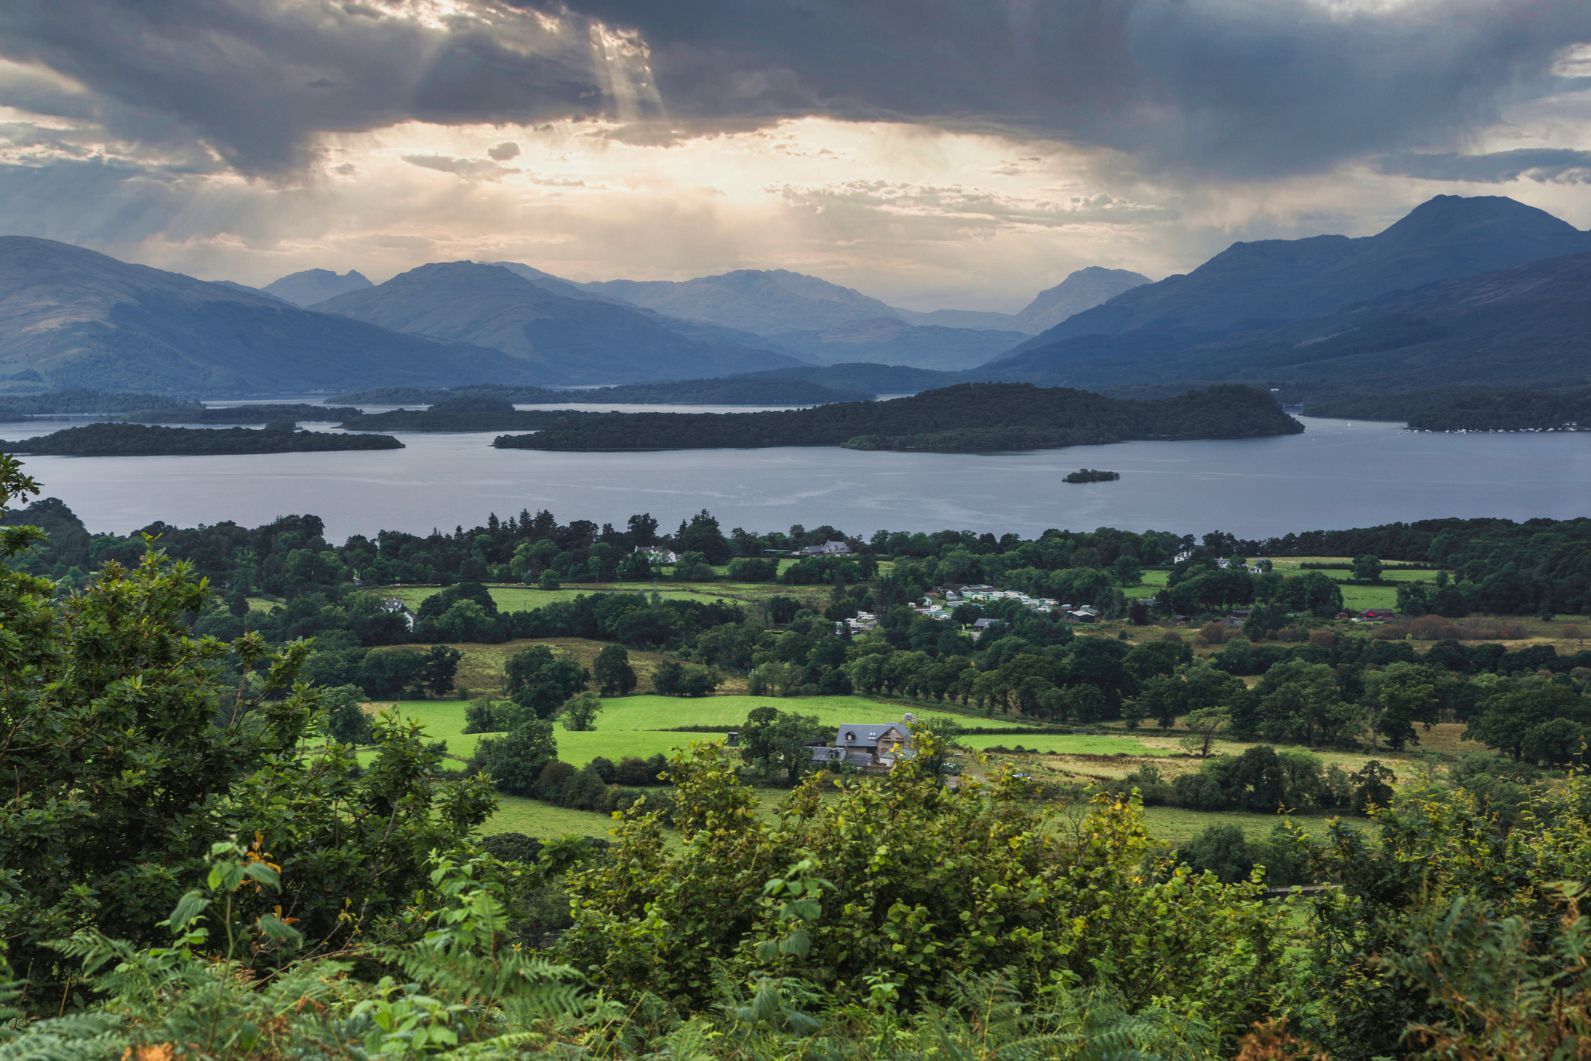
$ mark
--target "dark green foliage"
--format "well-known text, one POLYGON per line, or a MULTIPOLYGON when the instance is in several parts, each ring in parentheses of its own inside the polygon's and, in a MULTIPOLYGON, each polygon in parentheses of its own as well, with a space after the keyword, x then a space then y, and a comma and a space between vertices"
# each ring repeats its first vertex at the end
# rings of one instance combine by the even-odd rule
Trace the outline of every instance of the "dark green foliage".
POLYGON ((1083 468, 1078 471, 1069 473, 1063 478, 1064 483, 1075 484, 1115 481, 1121 478, 1120 473, 1112 471, 1083 468))
POLYGON ((809 746, 824 742, 830 735, 818 723, 816 718, 795 713, 785 713, 771 707, 760 707, 752 710, 738 732, 740 754, 745 762, 765 774, 782 774, 786 783, 793 784, 810 762, 809 746))
POLYGON ((550 718, 571 697, 588 686, 591 676, 577 661, 557 654, 545 646, 537 645, 517 653, 510 658, 505 669, 506 693, 516 703, 543 718, 550 718))
POLYGON ((636 688, 638 680, 635 672, 631 666, 627 652, 621 645, 612 644, 603 646, 593 661, 592 675, 599 691, 606 696, 621 696, 629 694, 636 688))
MULTIPOLYGON (((321 711, 332 725, 358 696, 348 689, 326 693, 293 684, 305 646, 274 654, 256 633, 229 643, 188 637, 185 615, 203 610, 206 591, 188 567, 151 551, 132 570, 109 564, 84 591, 55 600, 50 583, 0 568, 0 625, 7 633, 0 669, 0 770, 13 779, 0 814, 0 926, 13 966, 26 971, 30 1004, 47 995, 52 1009, 71 997, 70 971, 45 944, 88 929, 135 941, 161 938, 154 925, 175 906, 185 881, 201 868, 216 836, 261 837, 252 849, 260 860, 276 859, 289 875, 279 900, 307 938, 330 941, 391 918, 423 878, 424 852, 450 850, 491 811, 490 797, 477 782, 442 782, 439 753, 425 748, 416 729, 388 720, 375 726, 376 760, 362 772, 346 744, 308 745, 321 711), (391 810, 400 805, 413 811, 396 822, 391 810)), ((0 508, 29 488, 6 457, 0 467, 0 508)), ((37 536, 27 528, 0 527, 0 551, 8 560, 37 536)))
POLYGON ((364 691, 356 686, 345 685, 324 690, 328 734, 334 739, 348 744, 363 745, 370 744, 373 739, 373 728, 371 716, 362 709, 364 691))
POLYGON ((658 666, 653 676, 653 687, 658 694, 668 696, 693 697, 707 696, 722 683, 722 675, 714 668, 668 661, 658 666))
POLYGON ((544 719, 529 718, 521 721, 503 737, 483 738, 478 744, 471 762, 471 767, 485 772, 500 791, 515 795, 531 795, 544 767, 556 759, 556 744, 551 723, 544 719))

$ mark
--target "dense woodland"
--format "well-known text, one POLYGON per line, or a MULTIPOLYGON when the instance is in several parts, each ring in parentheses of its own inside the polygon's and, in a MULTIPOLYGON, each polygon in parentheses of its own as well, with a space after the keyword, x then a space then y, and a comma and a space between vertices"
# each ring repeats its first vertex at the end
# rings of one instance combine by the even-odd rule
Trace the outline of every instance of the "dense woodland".
POLYGON ((186 428, 117 423, 95 423, 12 442, 0 441, 0 447, 12 452, 45 455, 88 456, 207 455, 402 449, 403 443, 386 435, 299 431, 291 420, 261 428, 186 428))
POLYGON ((1305 410, 1309 415, 1342 418, 1405 421, 1411 429, 1437 431, 1520 431, 1576 429, 1591 426, 1591 389, 1546 391, 1457 389, 1367 396, 1309 403, 1305 410))
POLYGON ((1270 394, 1247 387, 1215 387, 1160 401, 1129 401, 1066 388, 1045 389, 1026 384, 962 384, 883 402, 840 403, 808 409, 729 414, 610 413, 585 415, 552 424, 533 435, 499 437, 497 447, 560 450, 624 450, 843 445, 854 448, 951 452, 978 452, 1116 442, 1133 439, 1241 438, 1302 432, 1302 426, 1282 412, 1270 394))

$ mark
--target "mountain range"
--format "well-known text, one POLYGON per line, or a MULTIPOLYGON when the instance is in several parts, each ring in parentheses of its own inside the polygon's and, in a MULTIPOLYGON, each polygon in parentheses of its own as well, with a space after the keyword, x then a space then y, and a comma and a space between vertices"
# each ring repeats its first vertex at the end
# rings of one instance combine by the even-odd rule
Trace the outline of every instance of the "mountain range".
POLYGON ((787 270, 741 270, 679 282, 616 280, 582 285, 587 289, 677 317, 713 323, 762 336, 776 347, 818 363, 874 362, 952 371, 977 367, 1046 328, 1149 280, 1133 271, 1089 267, 1070 274, 1062 283, 1040 293, 1025 309, 1013 314, 958 310, 914 311, 897 308, 841 285, 787 270))
POLYGON ((539 380, 570 384, 616 383, 722 376, 801 364, 803 359, 765 347, 755 336, 693 321, 684 321, 576 289, 556 278, 536 279, 536 271, 468 262, 428 264, 401 274, 378 286, 337 296, 313 307, 322 313, 355 319, 384 328, 500 350, 531 367, 539 380))
POLYGON ((979 370, 990 378, 1113 389, 1210 380, 1244 380, 1322 390, 1431 386, 1431 372, 1443 373, 1448 383, 1528 376, 1541 384, 1583 382, 1591 368, 1591 335, 1584 329, 1584 265, 1577 256, 1591 253, 1591 236, 1540 210, 1506 198, 1437 196, 1377 235, 1355 239, 1332 236, 1235 244, 1190 273, 1134 288, 1041 333, 979 370))
POLYGON ((49 240, 0 236, 0 388, 11 390, 78 387, 198 394, 209 396, 288 393, 340 388, 377 379, 420 386, 528 378, 528 366, 499 351, 388 331, 355 320, 311 312, 264 294, 121 261, 93 251, 49 240))
POLYGON ((373 286, 360 273, 307 269, 259 290, 133 265, 71 245, 24 237, 0 237, 0 391, 82 387, 223 396, 398 386, 441 387, 488 383, 558 386, 636 383, 799 371, 818 384, 855 388, 862 374, 889 369, 913 388, 970 380, 1017 381, 1114 391, 1165 391, 1218 382, 1268 384, 1290 400, 1461 386, 1568 387, 1591 384, 1591 237, 1542 211, 1506 198, 1438 196, 1376 235, 1235 243, 1189 273, 1154 282, 1121 270, 1080 269, 1015 314, 903 310, 839 285, 788 271, 743 270, 686 281, 574 282, 519 263, 433 262, 373 286))

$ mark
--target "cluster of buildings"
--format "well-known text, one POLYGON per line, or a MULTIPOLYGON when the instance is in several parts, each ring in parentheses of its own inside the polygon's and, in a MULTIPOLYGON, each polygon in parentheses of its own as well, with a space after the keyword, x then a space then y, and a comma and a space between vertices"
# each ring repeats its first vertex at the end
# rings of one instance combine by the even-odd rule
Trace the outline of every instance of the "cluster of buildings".
POLYGON ((678 563, 678 556, 674 551, 655 545, 635 546, 633 552, 646 556, 650 563, 657 565, 672 565, 678 563))
POLYGON ((793 555, 804 558, 813 557, 838 556, 850 556, 853 551, 849 543, 843 540, 832 540, 819 545, 806 546, 796 551, 793 555))
MULTIPOLYGON (((1177 552, 1172 559, 1172 566, 1192 560, 1195 555, 1195 550, 1189 546, 1177 552)), ((1261 575, 1268 569, 1259 562, 1254 562, 1243 565, 1246 571, 1252 575, 1261 575)), ((1216 563, 1219 568, 1224 570, 1230 569, 1239 562, 1230 558, 1217 558, 1216 563)))
MULTIPOLYGON (((1003 601, 1014 601, 1033 612, 1059 614, 1070 622, 1089 623, 1096 622, 1100 617, 1098 610, 1090 605, 1078 606, 1051 598, 1036 597, 1014 590, 1003 590, 987 585, 976 584, 953 587, 943 587, 930 593, 919 603, 912 606, 919 615, 939 621, 951 621, 955 609, 964 603, 985 604, 1003 601)), ((975 629, 982 630, 993 624, 994 620, 980 619, 973 624, 975 629)))
POLYGON ((839 636, 856 636, 872 630, 878 626, 878 618, 876 614, 868 611, 858 611, 854 617, 835 622, 835 633, 839 636))

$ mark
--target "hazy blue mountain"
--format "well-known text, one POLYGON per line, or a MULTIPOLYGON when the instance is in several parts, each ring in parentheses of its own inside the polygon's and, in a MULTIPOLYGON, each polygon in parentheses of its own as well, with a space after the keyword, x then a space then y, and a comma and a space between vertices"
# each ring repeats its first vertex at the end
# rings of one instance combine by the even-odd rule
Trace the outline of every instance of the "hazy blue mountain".
POLYGON ((565 294, 553 284, 528 278, 518 269, 467 262, 429 264, 399 275, 376 287, 339 296, 316 306, 317 310, 358 319, 385 328, 474 344, 502 351, 533 367, 545 377, 572 384, 632 382, 666 379, 694 379, 800 364, 799 358, 732 339, 696 322, 680 322, 630 305, 583 293, 565 294))
POLYGON ((1077 314, 1096 307, 1125 292, 1149 283, 1149 278, 1135 271, 1097 267, 1087 267, 1072 272, 1059 284, 1039 293, 1026 307, 1015 315, 1019 331, 1035 334, 1061 323, 1077 314))
POLYGON ((262 289, 266 293, 302 307, 309 307, 341 294, 366 289, 374 285, 358 271, 352 270, 340 275, 330 270, 316 268, 296 272, 278 279, 262 289))
POLYGON ((744 378, 775 378, 794 379, 842 390, 858 390, 880 395, 901 395, 942 387, 966 381, 966 375, 902 366, 871 363, 843 363, 823 366, 805 366, 747 374, 744 378))
POLYGON ((912 324, 927 326, 1009 332, 1023 332, 1016 314, 990 311, 951 309, 940 309, 929 311, 919 311, 897 308, 893 312, 902 320, 912 324))
POLYGON ((577 283, 521 263, 506 261, 482 263, 503 268, 547 291, 572 298, 595 299, 606 301, 624 301, 604 294, 590 285, 577 283))
POLYGON ((990 366, 1009 379, 1070 379, 1068 365, 1078 357, 1111 357, 1149 350, 1171 351, 1212 342, 1230 335, 1318 317, 1360 301, 1438 281, 1477 275, 1535 261, 1591 250, 1591 237, 1549 214, 1507 198, 1437 196, 1376 236, 1357 238, 1331 236, 1234 244, 1190 273, 1137 287, 1039 334, 990 366))
POLYGON ((228 280, 213 280, 208 282, 228 290, 245 294, 269 298, 276 301, 285 301, 258 288, 228 280))
POLYGON ((867 362, 951 371, 975 367, 1006 351, 1027 338, 1023 332, 913 325, 892 316, 853 321, 822 331, 804 331, 779 334, 769 337, 782 348, 819 363, 867 362))
POLYGON ((381 385, 447 385, 494 380, 536 381, 525 365, 496 351, 394 333, 356 321, 310 312, 265 295, 117 260, 70 244, 24 237, 0 237, 0 387, 7 389, 83 387, 221 396, 297 392, 381 385))
POLYGON ((1562 387, 1591 384, 1591 257, 1590 253, 1545 259, 1508 269, 1428 284, 1410 291, 1393 292, 1310 320, 1232 334, 1210 342, 1175 347, 1163 334, 1145 330, 1112 337, 1108 346, 1091 337, 1073 338, 988 367, 1001 377, 1111 388, 1216 380, 1264 383, 1282 387, 1286 397, 1427 389, 1433 386, 1562 387))
POLYGON ((616 280, 585 285, 587 289, 624 300, 675 317, 704 321, 765 336, 800 331, 820 331, 864 319, 897 316, 896 311, 882 302, 845 287, 814 277, 785 270, 741 270, 679 282, 616 280))

